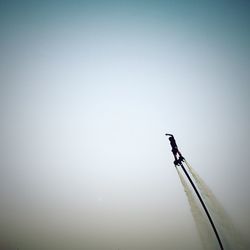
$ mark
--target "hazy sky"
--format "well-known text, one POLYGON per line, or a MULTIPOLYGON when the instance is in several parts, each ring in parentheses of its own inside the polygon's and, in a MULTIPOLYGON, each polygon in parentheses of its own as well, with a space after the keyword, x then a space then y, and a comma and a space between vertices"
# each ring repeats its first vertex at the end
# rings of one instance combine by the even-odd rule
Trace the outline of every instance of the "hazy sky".
POLYGON ((215 193, 244 237, 249 239, 250 215, 249 150, 250 146, 249 103, 250 28, 249 16, 250 6, 249 1, 129 1, 11 1, 0 1, 0 80, 1 121, 0 126, 0 225, 1 244, 10 247, 24 249, 78 248, 107 249, 200 249, 201 245, 185 194, 173 164, 169 143, 164 134, 168 132, 173 133, 183 154, 215 193))

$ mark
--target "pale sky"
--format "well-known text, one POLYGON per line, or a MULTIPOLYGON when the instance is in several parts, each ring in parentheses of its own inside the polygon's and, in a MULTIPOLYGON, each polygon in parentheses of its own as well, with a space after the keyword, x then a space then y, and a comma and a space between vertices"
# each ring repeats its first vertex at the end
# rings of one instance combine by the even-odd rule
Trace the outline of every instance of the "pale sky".
POLYGON ((200 249, 201 245, 187 200, 174 166, 169 142, 164 135, 167 131, 174 134, 181 152, 212 189, 231 217, 244 239, 249 238, 250 216, 249 126, 249 46, 250 42, 249 25, 249 3, 243 1, 232 3, 227 2, 163 1, 61 1, 5 3, 1 0, 0 29, 1 33, 0 82, 1 121, 0 132, 0 194, 1 244, 12 249, 55 249, 153 249, 200 249))

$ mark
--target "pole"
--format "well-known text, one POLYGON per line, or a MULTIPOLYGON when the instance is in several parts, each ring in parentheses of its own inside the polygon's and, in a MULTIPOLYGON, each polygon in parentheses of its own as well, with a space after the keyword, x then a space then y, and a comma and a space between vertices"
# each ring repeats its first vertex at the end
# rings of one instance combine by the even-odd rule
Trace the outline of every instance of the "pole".
POLYGON ((220 246, 220 249, 223 250, 224 250, 224 248, 222 244, 222 242, 220 238, 217 230, 213 221, 205 204, 194 183, 190 177, 188 173, 182 163, 181 161, 180 164, 180 165, 182 169, 187 177, 195 192, 207 216, 212 227, 217 239, 220 246))

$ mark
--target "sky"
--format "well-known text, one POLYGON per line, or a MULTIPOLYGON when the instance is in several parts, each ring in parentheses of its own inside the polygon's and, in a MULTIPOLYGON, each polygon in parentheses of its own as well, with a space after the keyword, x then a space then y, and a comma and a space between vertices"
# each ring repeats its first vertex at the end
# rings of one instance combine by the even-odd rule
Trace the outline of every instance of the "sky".
POLYGON ((250 146, 249 85, 250 4, 246 1, 106 1, 0 1, 0 109, 1 113, 0 134, 0 228, 0 244, 11 249, 124 249, 201 249, 201 244, 187 200, 174 166, 169 142, 164 134, 168 132, 174 134, 180 150, 188 161, 213 191, 232 219, 244 240, 249 241, 250 213, 249 150, 250 146))

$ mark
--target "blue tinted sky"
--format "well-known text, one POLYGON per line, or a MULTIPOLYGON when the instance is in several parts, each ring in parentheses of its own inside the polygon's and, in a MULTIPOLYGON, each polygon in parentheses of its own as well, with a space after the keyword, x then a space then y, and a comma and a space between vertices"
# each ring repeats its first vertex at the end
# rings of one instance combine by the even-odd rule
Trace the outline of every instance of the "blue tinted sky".
POLYGON ((185 195, 173 165, 169 144, 163 133, 169 132, 175 134, 180 149, 199 174, 203 177, 225 207, 245 239, 249 236, 250 215, 248 154, 249 145, 249 3, 245 1, 232 2, 216 1, 53 1, 1 2, 0 85, 1 105, 1 160, 0 194, 3 243, 10 242, 15 247, 50 247, 55 245, 60 247, 145 248, 200 249, 200 243, 185 195))

